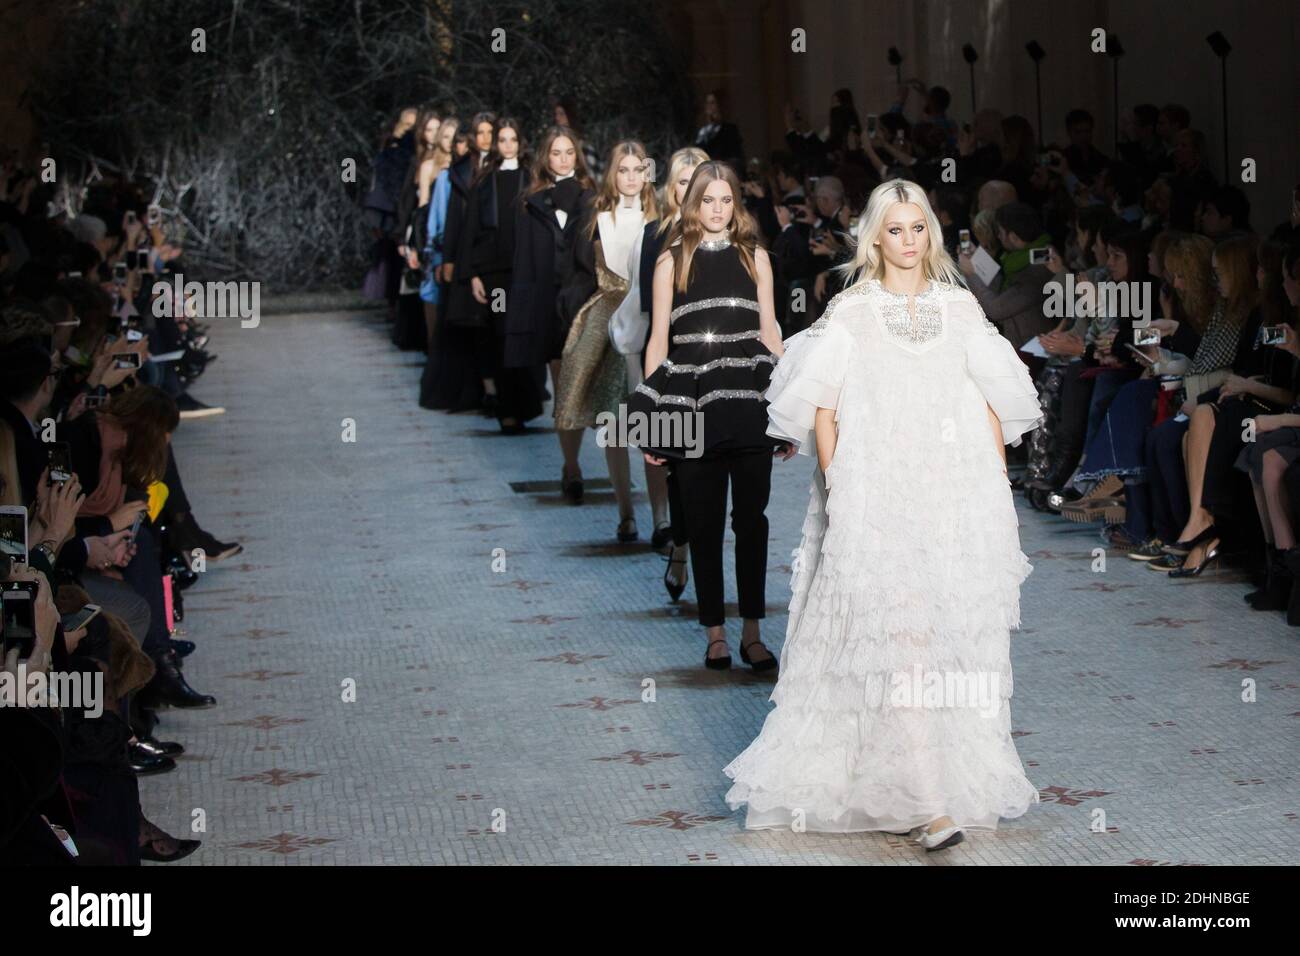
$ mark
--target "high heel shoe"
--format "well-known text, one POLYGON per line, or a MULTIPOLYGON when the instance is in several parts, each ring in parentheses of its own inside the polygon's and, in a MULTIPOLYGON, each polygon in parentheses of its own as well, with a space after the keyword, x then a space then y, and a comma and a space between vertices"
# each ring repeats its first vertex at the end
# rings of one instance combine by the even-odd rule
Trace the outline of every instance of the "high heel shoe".
POLYGON ((617 540, 621 543, 631 543, 637 541, 639 536, 634 518, 627 518, 620 521, 616 531, 617 540))
POLYGON ((1194 538, 1187 540, 1179 540, 1172 545, 1168 546, 1167 550, 1178 552, 1185 554, 1189 552, 1198 545, 1202 543, 1210 540, 1218 535, 1218 530, 1216 525, 1212 524, 1210 526, 1198 534, 1194 538))
POLYGON ((1168 572, 1170 578, 1197 577, 1207 568, 1216 562, 1220 554, 1217 543, 1209 549, 1200 563, 1193 567, 1186 565, 1168 572))
POLYGON ((672 530, 670 524, 662 524, 656 526, 652 532, 651 543, 652 548, 657 551, 661 551, 672 542, 672 530))
POLYGON ((562 494, 574 505, 580 505, 583 500, 583 482, 580 476, 575 479, 570 479, 562 470, 561 485, 562 494))
POLYGON ((727 642, 723 639, 718 639, 710 642, 706 648, 705 661, 706 668, 717 670, 722 670, 729 669, 733 663, 730 654, 716 658, 710 658, 707 651, 715 644, 721 643, 725 646, 727 642))
POLYGON ((946 849, 964 842, 964 833, 959 827, 955 826, 946 827, 932 833, 920 826, 914 832, 913 840, 917 845, 923 847, 928 853, 946 849))
POLYGON ((686 558, 673 558, 670 554, 666 559, 667 566, 664 575, 664 584, 672 601, 676 603, 680 598, 686 587, 685 579, 680 582, 673 580, 671 573, 673 564, 686 565, 686 558))
POLYGON ((765 672, 778 667, 778 660, 762 643, 760 639, 756 639, 747 644, 742 640, 740 647, 740 654, 741 660, 756 672, 765 672), (751 660, 747 649, 753 646, 757 645, 769 653, 767 658, 756 660, 751 660))

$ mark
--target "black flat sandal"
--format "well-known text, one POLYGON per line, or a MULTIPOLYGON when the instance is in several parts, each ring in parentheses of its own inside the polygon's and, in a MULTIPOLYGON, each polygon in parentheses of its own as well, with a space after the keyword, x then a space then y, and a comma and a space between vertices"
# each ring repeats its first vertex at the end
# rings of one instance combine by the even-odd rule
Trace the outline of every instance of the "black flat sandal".
POLYGON ((756 639, 747 644, 742 641, 740 648, 740 656, 742 661, 747 664, 756 672, 765 672, 777 668, 779 664, 778 660, 762 643, 761 639, 756 639), (769 657, 755 661, 750 659, 748 648, 756 644, 768 652, 769 657))

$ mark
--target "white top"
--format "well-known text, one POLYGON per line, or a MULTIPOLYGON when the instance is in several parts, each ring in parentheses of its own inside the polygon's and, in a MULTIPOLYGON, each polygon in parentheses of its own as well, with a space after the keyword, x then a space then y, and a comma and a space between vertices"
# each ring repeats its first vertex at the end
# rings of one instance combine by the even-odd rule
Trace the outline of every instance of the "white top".
POLYGON ((503 159, 499 167, 500 170, 514 170, 519 168, 519 162, 517 157, 513 157, 508 159, 503 159))
POLYGON ((639 196, 629 197, 620 197, 620 204, 612 211, 603 211, 597 214, 597 228, 603 251, 606 267, 625 280, 631 278, 629 255, 643 232, 645 220, 639 196))

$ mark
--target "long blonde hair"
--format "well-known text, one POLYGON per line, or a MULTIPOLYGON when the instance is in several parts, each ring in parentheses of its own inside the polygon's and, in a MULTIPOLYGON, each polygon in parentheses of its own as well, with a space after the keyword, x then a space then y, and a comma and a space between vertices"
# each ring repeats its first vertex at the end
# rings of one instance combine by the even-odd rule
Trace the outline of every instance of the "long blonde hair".
POLYGON ((700 210, 705 192, 713 181, 724 180, 731 189, 733 200, 733 216, 730 224, 729 239, 737 247, 742 263, 748 274, 757 282, 757 273, 754 256, 759 235, 756 221, 743 204, 743 195, 740 182, 730 165, 717 161, 706 161, 698 166, 690 181, 681 209, 681 218, 673 227, 666 240, 674 263, 674 283, 677 291, 685 292, 692 278, 693 256, 703 238, 705 230, 701 222, 700 210))
MULTIPOLYGON (((623 158, 630 156, 637 158, 644 165, 648 159, 644 146, 636 140, 625 140, 616 144, 611 151, 599 191, 593 203, 593 213, 587 227, 588 238, 594 238, 597 228, 597 215, 601 212, 612 212, 618 207, 620 195, 617 184, 618 168, 623 158)), ((645 222, 658 218, 658 206, 653 183, 648 176, 644 181, 639 197, 645 222)))
POLYGON ((662 217, 656 231, 656 235, 662 236, 674 223, 680 208, 676 198, 676 183, 684 169, 696 167, 710 160, 705 150, 692 146, 677 150, 670 158, 667 177, 662 189, 660 200, 662 217))
POLYGON ((944 245, 941 226, 928 200, 925 190, 916 183, 900 179, 893 179, 878 186, 872 191, 865 209, 858 219, 854 231, 855 254, 853 259, 837 268, 848 277, 847 286, 855 286, 873 279, 881 279, 884 274, 884 260, 876 242, 891 206, 898 203, 910 203, 920 207, 925 218, 928 235, 928 248, 921 265, 927 280, 964 286, 961 275, 944 245))
POLYGON ((1175 296, 1188 322, 1198 334, 1203 334, 1209 324, 1218 295, 1213 278, 1212 259, 1215 244, 1208 237, 1197 234, 1187 234, 1176 240, 1168 248, 1165 255, 1165 267, 1171 285, 1176 285, 1176 279, 1182 279, 1183 289, 1175 289, 1175 296))

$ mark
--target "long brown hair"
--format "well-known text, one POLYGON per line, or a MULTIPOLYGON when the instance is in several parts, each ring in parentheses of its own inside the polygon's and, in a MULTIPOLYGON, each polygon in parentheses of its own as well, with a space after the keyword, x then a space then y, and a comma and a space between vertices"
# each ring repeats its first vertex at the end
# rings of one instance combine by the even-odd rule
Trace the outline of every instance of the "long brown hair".
POLYGON ((127 434, 126 443, 118 454, 124 483, 142 489, 162 478, 166 470, 168 441, 168 435, 174 431, 179 423, 178 409, 172 398, 154 386, 140 385, 114 397, 101 413, 127 434))
MULTIPOLYGON (((618 207, 620 195, 617 184, 618 167, 625 157, 633 156, 645 164, 648 159, 644 146, 636 140, 624 140, 615 145, 611 151, 609 158, 587 227, 587 238, 594 238, 597 228, 597 215, 601 212, 612 212, 618 207)), ((652 221, 658 218, 657 200, 653 182, 647 177, 644 181, 639 197, 645 221, 652 221)))
POLYGON ((733 215, 730 226, 730 240, 738 249, 742 264, 750 276, 757 282, 754 254, 758 244, 758 227, 754 218, 743 205, 741 184, 733 169, 726 163, 710 160, 697 166, 688 186, 681 210, 681 218, 671 229, 667 241, 674 263, 675 289, 684 293, 692 278, 693 256, 703 238, 705 231, 701 222, 700 210, 705 192, 711 183, 721 180, 727 183, 732 193, 733 215))
POLYGON ((1240 330, 1261 298, 1256 275, 1258 263, 1257 252, 1258 241, 1256 237, 1244 235, 1225 239, 1214 248, 1213 255, 1215 262, 1214 271, 1226 280, 1229 290, 1225 305, 1225 319, 1232 328, 1240 330))
POLYGON ((551 126, 544 135, 534 158, 531 174, 531 180, 525 195, 533 195, 555 184, 555 179, 548 165, 549 153, 556 139, 563 137, 570 140, 575 149, 574 177, 581 186, 587 189, 593 189, 593 183, 584 158, 581 139, 575 131, 569 127, 551 126))
POLYGON ((1204 235, 1189 234, 1173 242, 1165 252, 1165 270, 1170 274, 1170 284, 1174 285, 1174 275, 1182 279, 1184 288, 1176 291, 1175 295, 1187 320, 1198 334, 1203 334, 1209 323, 1217 297, 1211 274, 1211 259, 1214 249, 1214 243, 1204 235))

